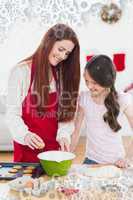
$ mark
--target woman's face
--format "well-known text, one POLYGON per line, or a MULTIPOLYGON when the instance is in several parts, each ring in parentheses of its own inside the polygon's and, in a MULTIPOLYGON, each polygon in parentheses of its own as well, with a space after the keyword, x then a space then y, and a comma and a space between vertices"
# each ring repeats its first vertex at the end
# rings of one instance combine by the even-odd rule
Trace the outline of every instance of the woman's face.
POLYGON ((56 41, 53 46, 49 55, 49 61, 51 65, 55 66, 57 65, 62 61, 67 59, 69 55, 72 51, 73 50, 75 45, 74 44, 72 41, 68 40, 62 40, 60 41, 56 41))
POLYGON ((85 70, 84 75, 84 77, 86 85, 90 91, 92 97, 102 96, 101 95, 103 94, 104 95, 106 90, 107 89, 99 85, 96 81, 92 79, 87 70, 85 70))

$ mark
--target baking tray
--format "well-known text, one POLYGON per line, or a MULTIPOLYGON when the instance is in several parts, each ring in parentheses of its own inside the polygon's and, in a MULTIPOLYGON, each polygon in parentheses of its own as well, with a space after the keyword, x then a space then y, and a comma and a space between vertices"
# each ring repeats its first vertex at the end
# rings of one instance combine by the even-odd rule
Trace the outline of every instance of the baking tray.
POLYGON ((41 163, 33 163, 17 162, 0 162, 0 180, 11 180, 15 179, 19 177, 25 176, 29 176, 33 178, 37 178, 41 176, 41 175, 45 173, 40 164, 41 163), (10 172, 14 169, 16 169, 16 170, 16 172, 10 172), (31 171, 26 171, 26 170, 30 170, 31 171), (15 168, 19 168, 17 169, 15 168))

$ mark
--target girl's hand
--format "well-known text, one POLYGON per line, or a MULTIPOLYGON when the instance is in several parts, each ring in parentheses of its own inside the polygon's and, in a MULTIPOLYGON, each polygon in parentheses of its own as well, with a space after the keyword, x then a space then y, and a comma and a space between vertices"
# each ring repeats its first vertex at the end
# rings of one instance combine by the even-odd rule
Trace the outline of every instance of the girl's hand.
POLYGON ((124 92, 127 92, 131 90, 132 88, 133 90, 133 83, 132 83, 124 89, 124 92))
POLYGON ((63 137, 59 140, 58 141, 58 142, 61 148, 61 151, 70 151, 70 145, 67 139, 63 137))
POLYGON ((34 150, 35 149, 43 149, 45 147, 45 143, 43 141, 37 134, 33 133, 29 132, 31 133, 27 133, 24 139, 26 145, 30 147, 30 148, 34 150))
POLYGON ((117 167, 122 168, 127 168, 128 166, 128 165, 127 161, 123 159, 120 159, 116 161, 115 164, 117 167))

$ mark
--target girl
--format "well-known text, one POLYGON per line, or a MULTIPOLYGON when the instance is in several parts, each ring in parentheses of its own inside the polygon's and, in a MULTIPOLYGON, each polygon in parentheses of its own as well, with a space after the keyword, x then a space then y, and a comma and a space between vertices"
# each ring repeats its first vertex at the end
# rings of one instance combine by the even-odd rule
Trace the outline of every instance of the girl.
POLYGON ((122 127, 122 122, 123 114, 125 114, 132 128, 133 128, 133 106, 132 97, 128 94, 125 93, 121 94, 117 93, 115 86, 116 72, 113 64, 110 58, 104 55, 100 55, 92 58, 87 64, 85 68, 84 74, 84 78, 89 91, 82 92, 80 96, 79 101, 77 113, 75 123, 75 129, 72 135, 71 151, 73 151, 78 141, 80 129, 82 122, 83 118, 85 118, 86 130, 86 137, 87 137, 85 158, 84 163, 87 164, 107 164, 115 164, 120 167, 125 167, 126 163, 124 159, 125 157, 125 153, 124 148, 122 143, 122 139, 119 131, 122 127))
POLYGON ((133 83, 131 83, 131 84, 127 86, 124 90, 124 92, 127 92, 133 90, 133 83))
POLYGON ((80 51, 78 39, 74 31, 68 26, 64 24, 57 24, 49 29, 42 39, 41 43, 33 55, 24 60, 12 69, 9 80, 7 102, 7 112, 6 117, 8 126, 12 134, 14 141, 14 161, 19 162, 38 162, 37 154, 42 151, 53 150, 57 150, 61 147, 62 150, 68 150, 69 142, 69 133, 73 127, 71 121, 73 119, 76 108, 77 96, 79 87, 80 75, 79 50, 80 51))

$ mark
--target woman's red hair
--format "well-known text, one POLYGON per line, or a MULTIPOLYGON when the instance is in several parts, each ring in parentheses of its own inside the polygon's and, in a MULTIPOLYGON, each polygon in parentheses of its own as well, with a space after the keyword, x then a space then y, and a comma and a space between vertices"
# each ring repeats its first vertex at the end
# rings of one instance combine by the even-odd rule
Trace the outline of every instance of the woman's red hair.
POLYGON ((39 46, 33 55, 24 60, 26 61, 31 60, 33 60, 32 61, 36 67, 35 69, 34 82, 33 90, 39 95, 40 99, 40 103, 37 107, 38 112, 45 113, 45 109, 44 108, 48 104, 49 82, 49 69, 51 66, 49 62, 49 55, 55 42, 58 41, 65 40, 69 40, 73 42, 75 46, 73 50, 66 60, 65 60, 60 63, 59 63, 57 67, 54 67, 59 70, 57 70, 57 74, 59 78, 59 82, 61 90, 60 95, 59 93, 58 115, 58 120, 61 121, 68 121, 73 119, 76 109, 77 99, 79 87, 80 77, 80 49, 78 40, 76 35, 74 31, 68 26, 64 24, 56 24, 56 25, 52 27, 47 31, 42 40, 39 46))

